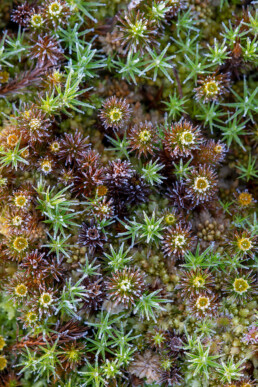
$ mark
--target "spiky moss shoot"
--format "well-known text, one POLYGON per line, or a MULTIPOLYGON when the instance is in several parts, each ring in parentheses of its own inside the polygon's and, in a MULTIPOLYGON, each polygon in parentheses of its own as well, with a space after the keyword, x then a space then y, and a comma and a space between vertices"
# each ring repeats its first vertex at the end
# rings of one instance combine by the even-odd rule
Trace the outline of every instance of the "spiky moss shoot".
MULTIPOLYGON (((130 181, 134 176, 133 174, 134 170, 130 162, 126 161, 122 161, 118 159, 114 161, 109 161, 108 165, 105 169, 105 179, 104 181, 105 185, 108 189, 108 194, 107 196, 112 198, 116 203, 121 203, 120 196, 124 197, 125 194, 130 193, 130 181)), ((136 192, 136 189, 133 191, 136 192)))
POLYGON ((198 85, 201 85, 195 89, 194 90, 196 94, 195 97, 196 99, 205 103, 210 102, 208 101, 213 101, 217 102, 219 99, 219 97, 225 94, 229 91, 229 83, 230 81, 229 74, 218 74, 220 75, 213 74, 215 75, 210 75, 206 77, 201 77, 197 81, 198 85))
POLYGON ((119 32, 121 32, 121 37, 119 34, 118 39, 121 43, 122 47, 127 51, 131 51, 135 53, 139 51, 143 53, 146 49, 146 47, 150 48, 152 44, 156 43, 155 35, 156 37, 157 32, 154 20, 151 20, 145 17, 144 13, 131 11, 127 13, 120 17, 117 17, 118 23, 119 32))
POLYGON ((70 185, 73 183, 75 177, 74 174, 74 170, 70 168, 71 169, 62 169, 58 178, 59 182, 65 186, 70 185))
POLYGON ((170 356, 173 356, 178 357, 178 355, 183 353, 183 341, 179 335, 177 335, 175 331, 169 331, 168 334, 167 339, 165 344, 165 348, 167 352, 170 356))
POLYGON ((180 374, 180 371, 176 364, 173 361, 173 363, 170 368, 170 369, 164 371, 160 373, 160 376, 158 381, 159 385, 170 386, 179 385, 180 381, 181 381, 182 377, 180 374))
POLYGON ((83 283, 87 290, 87 295, 88 293, 87 300, 86 298, 83 305, 83 309, 87 309, 87 311, 96 311, 101 309, 103 302, 104 296, 105 298, 103 279, 102 277, 98 277, 98 279, 94 281, 95 280, 90 281, 86 279, 83 283))
POLYGON ((174 227, 169 227, 164 235, 164 238, 162 242, 163 246, 164 255, 169 257, 175 260, 178 258, 182 258, 187 251, 191 250, 193 245, 194 237, 191 236, 191 229, 190 225, 183 225, 181 222, 174 227))
POLYGON ((191 156, 194 150, 198 149, 199 145, 202 140, 202 138, 199 127, 194 127, 189 121, 185 120, 181 120, 165 130, 164 135, 163 145, 166 151, 173 157, 186 157, 191 156))
POLYGON ((214 198, 217 190, 217 175, 208 165, 202 165, 190 172, 186 181, 187 190, 188 192, 188 196, 192 201, 196 205, 210 201, 214 198))
POLYGON ((0 355, 0 371, 4 370, 5 369, 7 365, 7 361, 4 355, 0 355))
POLYGON ((163 333, 157 332, 153 335, 153 343, 156 348, 158 348, 162 347, 163 344, 166 339, 166 337, 163 333))
POLYGON ((62 366, 65 370, 70 369, 75 370, 76 367, 82 364, 84 360, 85 346, 84 344, 74 342, 76 343, 68 343, 61 347, 60 356, 60 360, 62 364, 62 366))
POLYGON ((213 315, 216 313, 217 305, 216 300, 216 296, 212 294, 204 294, 206 293, 194 296, 190 299, 189 304, 191 311, 198 317, 203 317, 213 315))
POLYGON ((107 184, 107 189, 109 184, 112 187, 119 187, 122 183, 127 183, 130 178, 132 178, 133 174, 133 168, 130 162, 126 161, 122 161, 118 159, 114 161, 110 161, 108 166, 106 169, 106 175, 105 173, 107 184))
POLYGON ((143 176, 142 176, 136 172, 135 172, 132 177, 128 180, 128 184, 126 184, 124 188, 126 193, 127 198, 126 199, 129 205, 134 205, 141 202, 146 202, 148 197, 150 193, 148 184, 146 184, 146 182, 143 176))
POLYGON ((135 301, 139 300, 145 290, 144 275, 139 269, 133 268, 124 268, 123 270, 117 271, 113 274, 112 278, 109 278, 109 281, 106 282, 106 286, 107 290, 110 295, 110 299, 115 303, 115 305, 121 304, 125 307, 130 307, 135 304, 135 301))
POLYGON ((145 6, 144 12, 145 11, 148 17, 148 19, 150 19, 154 20, 157 26, 157 27, 161 27, 163 21, 164 22, 166 18, 166 17, 169 12, 171 8, 168 3, 167 0, 157 0, 151 1, 153 0, 148 0, 144 2, 145 6))
POLYGON ((253 257, 257 250, 257 236, 253 235, 250 231, 245 230, 240 232, 236 231, 235 231, 233 235, 229 240, 230 248, 230 252, 237 254, 242 257, 247 257, 245 256, 253 257))
POLYGON ((39 13, 35 13, 33 14, 32 15, 30 21, 31 26, 34 28, 38 28, 42 27, 42 26, 44 22, 42 15, 39 13))
POLYGON ((5 340, 4 340, 3 336, 0 335, 0 352, 6 344, 5 340))
POLYGON ((241 273, 231 274, 224 287, 224 291, 235 300, 242 302, 247 299, 251 297, 252 295, 257 294, 257 282, 254 274, 252 277, 252 273, 248 273, 240 272, 241 273))
POLYGON ((189 271, 183 271, 180 277, 179 284, 176 286, 181 290, 182 297, 186 297, 200 294, 201 293, 203 294, 210 293, 212 288, 214 287, 214 280, 212 276, 209 272, 208 269, 204 270, 199 268, 189 271))
POLYGON ((158 138, 154 130, 153 126, 151 122, 145 121, 146 122, 137 124, 129 131, 128 135, 129 143, 129 147, 131 151, 135 151, 138 157, 144 156, 153 155, 156 148, 155 143, 157 142, 158 138))
POLYGON ((166 371, 170 370, 174 363, 174 361, 170 358, 164 358, 163 360, 162 358, 160 365, 161 363, 161 368, 166 371))
POLYGON ((147 333, 146 337, 148 342, 151 346, 154 349, 158 349, 163 348, 165 343, 166 343, 167 337, 167 333, 164 331, 156 327, 155 327, 147 333))
POLYGON ((88 137, 83 136, 77 129, 73 134, 69 133, 69 134, 65 133, 63 138, 60 141, 60 148, 58 152, 58 156, 59 160, 64 161, 66 165, 80 165, 84 159, 88 150, 89 150, 90 146, 88 139, 88 137))
POLYGON ((45 253, 40 254, 38 251, 39 250, 35 250, 26 255, 21 264, 21 268, 26 270, 25 272, 25 276, 27 277, 38 278, 36 277, 41 278, 43 273, 45 274, 47 271, 48 266, 49 268, 49 264, 44 257, 45 257, 45 253))
POLYGON ((25 111, 21 112, 17 119, 18 126, 20 130, 22 138, 27 141, 31 144, 38 142, 42 142, 49 138, 51 133, 50 128, 51 124, 51 120, 34 104, 30 104, 32 105, 27 105, 25 111))
POLYGON ((95 251, 97 249, 103 249, 103 245, 108 240, 102 231, 100 226, 91 222, 91 224, 89 225, 85 223, 82 224, 78 239, 80 246, 84 246, 88 248, 91 252, 95 251))
POLYGON ((203 164, 214 165, 214 166, 222 162, 225 158, 227 152, 227 148, 225 144, 221 142, 220 141, 216 142, 213 140, 209 140, 204 143, 199 145, 199 149, 195 151, 193 155, 194 157, 193 164, 196 165, 203 164))
POLYGON ((15 10, 12 11, 11 20, 16 23, 23 27, 27 27, 30 20, 31 15, 33 11, 33 10, 32 6, 27 3, 27 1, 26 1, 22 4, 17 6, 15 10))
POLYGON ((4 375, 1 375, 1 386, 4 387, 20 387, 21 385, 20 375, 17 375, 17 372, 8 370, 8 371, 5 372, 4 375))
MULTIPOLYGON (((82 168, 78 170, 74 178, 73 185, 73 190, 76 194, 76 196, 81 195, 85 197, 90 197, 95 193, 98 186, 103 184, 104 176, 104 169, 98 159, 94 160, 95 159, 83 162, 82 168)), ((87 153, 95 153, 97 152, 89 151, 87 153)))
POLYGON ((125 99, 119 99, 113 95, 105 101, 100 112, 100 118, 105 129, 111 128, 114 130, 118 130, 125 127, 130 119, 131 115, 131 110, 130 106, 125 99))
POLYGON ((40 305, 44 308, 48 308, 53 302, 53 298, 52 294, 48 292, 45 292, 41 294, 39 300, 40 305))
POLYGON ((57 39, 52 37, 52 36, 45 35, 43 36, 38 36, 34 46, 32 47, 31 52, 31 59, 36 59, 39 67, 43 67, 46 63, 46 62, 50 62, 52 65, 56 65, 63 56, 63 51, 58 40, 57 39))

